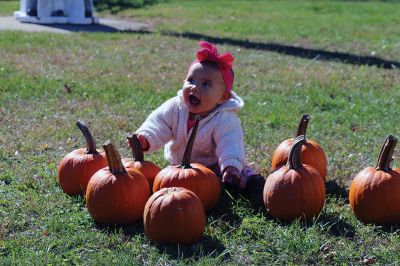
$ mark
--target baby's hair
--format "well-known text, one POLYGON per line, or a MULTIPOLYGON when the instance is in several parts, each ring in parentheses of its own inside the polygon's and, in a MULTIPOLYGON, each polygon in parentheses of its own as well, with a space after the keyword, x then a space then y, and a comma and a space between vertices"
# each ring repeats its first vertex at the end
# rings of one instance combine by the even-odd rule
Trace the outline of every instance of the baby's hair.
MULTIPOLYGON (((208 67, 210 67, 214 69, 219 71, 219 67, 217 63, 217 62, 209 60, 207 60, 200 62, 200 63, 208 67)), ((230 68, 233 78, 234 76, 234 71, 231 69, 230 68)))

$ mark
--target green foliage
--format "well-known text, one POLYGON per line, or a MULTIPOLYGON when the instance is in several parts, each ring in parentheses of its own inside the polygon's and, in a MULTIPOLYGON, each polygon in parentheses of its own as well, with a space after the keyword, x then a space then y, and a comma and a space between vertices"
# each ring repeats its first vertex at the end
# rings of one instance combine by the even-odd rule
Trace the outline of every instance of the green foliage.
POLYGON ((0 16, 12 16, 14 11, 16 11, 20 9, 20 1, 6 1, 2 0, 4 1, 0 1, 0 16))
POLYGON ((113 13, 116 13, 122 10, 132 8, 139 8, 144 7, 149 5, 153 5, 161 1, 159 0, 94 0, 93 2, 96 10, 101 11, 108 10, 113 13))

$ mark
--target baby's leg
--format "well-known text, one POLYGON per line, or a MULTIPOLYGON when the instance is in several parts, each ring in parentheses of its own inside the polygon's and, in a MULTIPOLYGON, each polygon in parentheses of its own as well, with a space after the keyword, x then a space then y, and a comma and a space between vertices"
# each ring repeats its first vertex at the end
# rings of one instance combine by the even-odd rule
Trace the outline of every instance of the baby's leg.
POLYGON ((220 168, 218 164, 219 163, 215 163, 215 164, 207 166, 210 170, 211 170, 220 178, 222 178, 222 174, 220 170, 220 168))
POLYGON ((242 173, 242 177, 246 179, 246 186, 243 191, 243 193, 247 195, 252 204, 256 206, 263 206, 263 192, 265 181, 265 177, 256 172, 250 165, 246 165, 243 169, 241 175, 242 173))

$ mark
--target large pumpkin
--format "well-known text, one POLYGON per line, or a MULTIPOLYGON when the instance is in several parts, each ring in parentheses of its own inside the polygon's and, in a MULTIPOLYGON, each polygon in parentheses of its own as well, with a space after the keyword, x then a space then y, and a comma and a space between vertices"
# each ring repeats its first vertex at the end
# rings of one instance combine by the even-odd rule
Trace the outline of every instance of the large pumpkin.
MULTIPOLYGON (((301 157, 302 163, 312 166, 319 172, 324 182, 326 181, 327 169, 327 161, 326 156, 321 146, 315 141, 306 139, 301 151, 301 157)), ((292 138, 284 141, 277 147, 273 155, 272 160, 272 170, 275 170, 283 165, 287 164, 288 155, 294 139, 292 138)), ((302 135, 306 136, 306 132, 310 115, 303 115, 298 127, 296 137, 302 135)))
POLYGON ((133 168, 125 169, 122 164, 120 156, 118 152, 109 140, 103 146, 107 156, 108 166, 96 172, 92 177, 89 182, 86 193, 86 202, 88 211, 95 221, 100 224, 127 224, 132 223, 142 218, 145 205, 150 196, 150 191, 148 183, 142 174, 137 170, 133 168))
POLYGON ((211 210, 217 203, 219 199, 221 190, 220 181, 214 172, 202 164, 196 163, 190 164, 192 148, 199 123, 200 119, 200 116, 196 116, 196 122, 193 128, 183 156, 183 161, 181 165, 173 165, 163 169, 157 175, 154 181, 153 188, 153 192, 157 191, 165 187, 183 187, 189 189, 197 195, 203 204, 206 211, 211 210))
POLYGON ((379 155, 376 167, 368 167, 364 169, 355 176, 351 184, 349 194, 349 199, 350 205, 357 218, 366 223, 375 223, 379 224, 390 223, 400 223, 400 172, 390 168, 390 164, 397 139, 393 136, 389 135, 384 144, 379 155))
POLYGON ((191 191, 184 188, 172 187, 170 188, 164 188, 154 193, 150 198, 146 204, 143 217, 145 233, 152 241, 160 243, 170 243, 191 244, 200 239, 204 232, 205 228, 206 218, 204 208, 199 198, 191 191))
POLYGON ((86 125, 83 121, 79 121, 75 124, 82 132, 86 140, 86 148, 81 148, 73 151, 66 155, 61 161, 58 167, 58 181, 63 191, 71 196, 83 194, 86 190, 90 177, 98 170, 107 166, 107 160, 103 150, 96 150, 96 145, 91 133, 86 125))
POLYGON ((148 181, 150 188, 152 188, 154 180, 156 176, 161 170, 158 166, 151 162, 147 161, 144 160, 144 157, 141 145, 136 135, 135 134, 131 134, 127 136, 127 138, 131 146, 133 157, 135 159, 122 159, 123 163, 126 168, 134 168, 140 171, 148 181))
POLYGON ((274 217, 281 220, 288 221, 298 218, 302 218, 309 219, 319 214, 323 207, 325 199, 325 190, 323 181, 318 171, 311 166, 301 163, 300 157, 302 144, 303 146, 306 138, 302 135, 296 138, 290 150, 287 164, 283 166, 267 177, 264 188, 263 195, 264 203, 269 213, 274 217))

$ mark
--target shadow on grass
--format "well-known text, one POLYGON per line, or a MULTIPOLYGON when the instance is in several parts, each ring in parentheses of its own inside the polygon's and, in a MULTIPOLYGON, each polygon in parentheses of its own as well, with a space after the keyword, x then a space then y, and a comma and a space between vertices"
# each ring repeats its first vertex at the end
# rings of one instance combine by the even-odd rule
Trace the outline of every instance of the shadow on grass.
MULTIPOLYGON (((393 69, 400 68, 400 62, 388 60, 373 56, 364 56, 347 53, 330 51, 300 47, 284 44, 264 42, 257 42, 230 38, 216 37, 203 34, 188 32, 161 32, 160 35, 199 40, 205 40, 217 44, 225 44, 232 45, 248 49, 263 50, 287 55, 314 60, 339 62, 347 64, 373 66, 386 69, 393 69)), ((96 32, 113 33, 118 32, 136 34, 159 34, 144 29, 132 30, 121 30, 120 28, 107 25, 98 24, 90 25, 75 25, 49 24, 47 26, 74 32, 96 32)))
POLYGON ((385 232, 386 233, 391 233, 395 234, 400 235, 400 224, 384 224, 382 225, 378 225, 380 226, 376 227, 376 230, 385 232))
POLYGON ((164 32, 163 35, 199 40, 205 40, 217 44, 226 44, 233 45, 248 49, 265 50, 282 54, 322 61, 336 61, 348 64, 374 66, 386 69, 395 69, 400 67, 400 62, 387 60, 372 56, 365 56, 350 54, 348 53, 325 51, 326 50, 305 48, 282 44, 272 43, 256 42, 245 40, 240 40, 236 39, 215 37, 202 34, 187 32, 180 33, 174 32, 164 32))
MULTIPOLYGON (((211 257, 220 257, 223 259, 229 259, 229 253, 225 252, 226 250, 225 246, 221 242, 216 239, 206 235, 204 235, 198 242, 192 245, 168 244, 164 244, 152 243, 160 252, 164 252, 168 254, 171 259, 185 259, 190 258, 197 259, 204 256, 211 257)), ((118 234, 122 233, 126 237, 127 241, 136 235, 145 235, 143 221, 140 221, 133 224, 127 225, 102 225, 96 224, 96 228, 110 235, 114 234, 118 234)))
POLYGON ((353 239, 355 235, 355 230, 354 226, 353 226, 340 217, 339 217, 337 213, 326 213, 324 212, 318 217, 317 224, 321 225, 321 226, 326 232, 332 236, 337 237, 344 237, 349 239, 353 239))
POLYGON ((348 191, 340 185, 334 180, 329 180, 325 182, 325 187, 326 195, 329 195, 338 199, 342 199, 345 200, 346 203, 348 203, 348 191))
POLYGON ((356 231, 353 225, 344 220, 338 213, 327 213, 323 210, 320 215, 316 218, 307 220, 303 219, 297 219, 293 221, 282 221, 275 218, 271 216, 268 213, 265 215, 267 219, 275 220, 279 224, 285 227, 289 227, 293 225, 293 223, 297 223, 304 229, 316 226, 320 228, 325 232, 330 235, 334 237, 344 237, 350 240, 354 238, 356 231))
POLYGON ((113 23, 117 25, 112 25, 111 21, 105 20, 101 20, 101 24, 103 21, 103 24, 76 25, 72 24, 41 24, 40 26, 44 27, 53 28, 70 32, 76 32, 99 33, 127 33, 144 34, 148 34, 152 33, 145 29, 145 24, 139 23, 128 23, 126 26, 123 22, 122 25, 118 25, 118 20, 113 23), (128 30, 133 27, 136 30, 128 30), (111 23, 110 26, 106 23, 111 23), (125 26, 127 29, 124 29, 125 26))
POLYGON ((220 220, 228 224, 233 227, 237 226, 238 225, 242 222, 242 218, 233 212, 233 203, 232 203, 238 196, 238 192, 234 190, 226 189, 224 189, 221 194, 221 196, 216 207, 211 211, 207 213, 208 219, 213 221, 214 222, 220 220))
POLYGON ((190 258, 196 260, 202 257, 211 257, 215 258, 219 257, 223 260, 226 260, 230 258, 229 254, 226 250, 225 246, 218 240, 209 236, 205 235, 200 239, 200 241, 192 245, 186 245, 172 244, 168 245, 164 244, 155 244, 155 246, 160 252, 168 254, 170 258, 175 260, 182 259, 186 259, 190 258))
POLYGON ((139 221, 137 222, 132 224, 126 225, 104 225, 96 224, 96 228, 105 232, 108 234, 117 234, 121 233, 125 236, 130 238, 136 235, 140 234, 144 234, 144 228, 143 221, 139 221))
POLYGON ((317 225, 322 228, 326 232, 332 236, 337 237, 344 237, 352 240, 355 235, 355 228, 350 224, 342 219, 338 219, 337 217, 332 214, 321 214, 316 221, 310 220, 299 219, 292 221, 282 221, 270 216, 267 212, 266 217, 268 219, 274 220, 280 225, 286 227, 290 227, 294 223, 298 222, 302 228, 308 228, 317 225))
POLYGON ((373 230, 378 233, 384 233, 400 235, 400 224, 388 224, 370 223, 365 223, 361 221, 359 222, 364 226, 368 226, 366 225, 372 226, 373 230))
POLYGON ((43 24, 40 26, 59 29, 72 32, 92 32, 113 33, 118 32, 120 31, 116 28, 111 26, 100 24, 86 25, 82 25, 62 24, 43 24))

